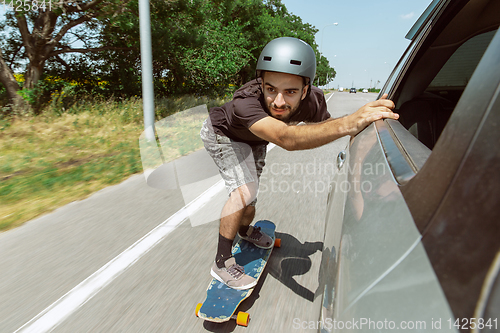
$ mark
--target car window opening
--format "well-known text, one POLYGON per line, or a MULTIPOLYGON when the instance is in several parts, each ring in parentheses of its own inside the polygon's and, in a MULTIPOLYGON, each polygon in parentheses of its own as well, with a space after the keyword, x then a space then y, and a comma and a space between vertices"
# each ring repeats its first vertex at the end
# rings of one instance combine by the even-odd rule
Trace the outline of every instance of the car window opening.
MULTIPOLYGON (((403 85, 396 94, 400 101, 396 101, 397 111, 400 115, 400 123, 423 144, 432 150, 473 74, 483 55, 495 34, 500 22, 500 18, 490 18, 490 21, 485 23, 484 17, 475 15, 476 21, 458 31, 453 20, 424 52, 420 57, 419 63, 407 73, 403 85), (485 24, 489 24, 489 29, 485 28, 485 24)), ((466 6, 462 10, 460 14, 469 15, 475 8, 466 6)), ((490 1, 488 5, 495 8, 500 7, 496 1, 490 1)))
POLYGON ((430 149, 432 150, 459 100, 481 58, 488 46, 496 31, 491 31, 476 36, 461 45, 453 54, 436 75, 421 95, 403 104, 398 111, 401 115, 400 122, 420 141, 430 149))

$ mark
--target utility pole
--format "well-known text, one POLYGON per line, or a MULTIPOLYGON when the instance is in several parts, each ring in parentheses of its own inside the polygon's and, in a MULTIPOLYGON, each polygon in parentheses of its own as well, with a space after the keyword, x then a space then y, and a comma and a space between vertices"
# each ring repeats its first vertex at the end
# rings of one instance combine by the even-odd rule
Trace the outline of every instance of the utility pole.
MULTIPOLYGON (((323 41, 324 33, 324 29, 328 26, 336 26, 340 23, 336 22, 331 24, 326 25, 322 28, 321 39, 320 52, 320 56, 322 55, 323 41)), ((319 81, 320 81, 318 76, 318 87, 319 85, 319 81)), ((328 81, 329 80, 325 81, 328 82, 328 81)))
POLYGON ((325 25, 322 29, 322 35, 321 42, 320 53, 322 54, 323 43, 324 29, 328 26, 332 26, 332 25, 336 26, 340 23, 336 22, 331 24, 325 25))
POLYGON ((148 0, 140 0, 139 3, 140 38, 141 60, 142 87, 143 109, 145 134, 148 141, 153 142, 156 140, 155 135, 154 120, 154 95, 153 80, 152 57, 151 29, 150 18, 150 5, 148 0))

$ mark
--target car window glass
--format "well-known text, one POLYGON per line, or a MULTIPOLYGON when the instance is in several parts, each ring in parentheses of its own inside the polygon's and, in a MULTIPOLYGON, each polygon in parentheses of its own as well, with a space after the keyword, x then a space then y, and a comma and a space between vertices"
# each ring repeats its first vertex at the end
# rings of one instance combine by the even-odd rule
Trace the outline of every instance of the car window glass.
MULTIPOLYGON (((399 108, 401 124, 423 144, 432 150, 452 113, 481 58, 497 30, 494 30, 474 36, 466 41, 451 54, 441 67, 436 70, 437 74, 429 80, 430 82, 424 90, 422 94, 406 102, 399 108)), ((412 75, 418 76, 422 73, 418 71, 414 71, 410 76, 410 81, 412 75)), ((436 56, 436 49, 432 50, 436 56)))
POLYGON ((428 21, 426 25, 423 30, 425 32, 417 38, 415 38, 406 50, 404 54, 401 58, 387 80, 386 83, 380 92, 380 96, 386 93, 391 97, 391 96, 398 84, 396 82, 402 78, 406 71, 405 67, 411 63, 412 59, 415 54, 415 50, 417 50, 422 42, 426 37, 432 22, 433 21, 428 21))
POLYGON ((391 74, 387 81, 385 85, 382 89, 380 93, 381 95, 385 93, 391 93, 387 89, 394 87, 396 79, 399 77, 402 71, 404 65, 407 63, 408 59, 413 52, 412 52, 415 47, 416 47, 417 43, 413 42, 410 46, 406 51, 404 55, 400 60, 396 67, 391 74))
POLYGON ((433 90, 433 88, 448 87, 458 87, 465 88, 486 49, 491 41, 496 31, 491 31, 486 33, 481 34, 470 39, 461 46, 458 49, 449 59, 430 84, 428 90, 433 90))

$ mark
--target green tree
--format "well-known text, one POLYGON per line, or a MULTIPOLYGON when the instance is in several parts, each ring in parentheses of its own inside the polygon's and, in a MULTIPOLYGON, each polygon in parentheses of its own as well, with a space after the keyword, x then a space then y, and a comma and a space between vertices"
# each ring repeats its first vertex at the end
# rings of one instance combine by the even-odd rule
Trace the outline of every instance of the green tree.
MULTIPOLYGON (((44 100, 40 90, 60 89, 59 85, 51 88, 39 83, 44 73, 78 82, 73 91, 80 94, 126 96, 140 95, 140 51, 138 0, 62 0, 45 10, 19 12, 9 11, 2 25, 10 32, 9 36, 0 37, 0 82, 10 103, 20 108, 26 105, 25 98, 40 105, 44 100), (25 83, 20 85, 14 78, 14 72, 25 72, 25 83)), ((271 40, 278 37, 289 36, 300 38, 312 46, 317 56, 317 75, 320 85, 335 77, 335 72, 329 65, 327 59, 320 54, 314 39, 317 29, 289 12, 280 0, 151 0, 151 29, 153 44, 153 69, 156 96, 187 94, 223 95, 254 77, 257 58, 264 46, 271 40)))
POLYGON ((336 71, 332 68, 331 68, 327 59, 322 55, 318 52, 316 50, 317 66, 315 84, 315 85, 319 86, 323 86, 329 83, 330 82, 332 82, 336 75, 336 71))
POLYGON ((16 8, 22 10, 7 10, 6 19, 2 24, 4 28, 8 27, 11 32, 7 39, 4 35, 0 42, 0 82, 5 88, 10 103, 16 108, 25 110, 29 105, 20 97, 30 95, 30 91, 34 90, 42 77, 47 61, 52 58, 63 66, 68 66, 62 55, 69 53, 80 53, 95 52, 115 48, 114 46, 100 45, 94 32, 99 31, 99 18, 116 16, 127 10, 128 1, 110 0, 83 0, 79 1, 61 0, 57 2, 47 1, 42 7, 30 2, 25 2, 29 5, 16 8), (22 87, 15 81, 14 70, 22 70, 24 74, 24 83, 22 87), (74 47, 76 41, 83 47, 74 47))
MULTIPOLYGON (((186 52, 191 51, 191 55, 195 55, 191 50, 200 48, 206 39, 202 28, 207 20, 204 10, 205 0, 176 0, 170 1, 154 0, 150 2, 151 20, 151 32, 153 44, 153 73, 155 81, 155 95, 160 96, 167 94, 176 94, 189 93, 190 82, 189 77, 191 71, 186 68, 186 52)), ((138 1, 134 0, 129 6, 131 10, 120 14, 115 17, 105 17, 101 19, 100 40, 101 45, 112 45, 116 48, 130 49, 125 56, 123 52, 114 50, 92 55, 92 63, 99 63, 98 76, 103 80, 113 82, 108 93, 123 95, 140 94, 140 48, 138 6, 138 1)))
POLYGON ((219 21, 212 19, 208 19, 205 28, 205 38, 201 47, 185 49, 183 59, 181 64, 185 70, 185 77, 189 90, 200 94, 211 95, 222 95, 227 92, 229 85, 238 85, 238 73, 248 64, 252 57, 251 53, 248 50, 249 43, 242 32, 244 26, 240 25, 238 21, 232 21, 226 27, 219 21))
MULTIPOLYGON (((226 20, 238 20, 245 23, 243 33, 249 41, 249 46, 248 51, 252 53, 252 57, 248 64, 239 72, 240 84, 254 78, 256 63, 259 55, 265 45, 270 41, 279 37, 295 37, 305 41, 312 47, 316 54, 317 62, 317 71, 316 76, 322 78, 326 78, 327 74, 332 81, 335 76, 335 70, 330 67, 328 61, 325 57, 321 56, 314 37, 318 30, 313 26, 308 23, 304 23, 300 17, 289 12, 284 4, 279 0, 268 0, 264 1, 256 0, 241 0, 237 1, 228 1, 232 5, 228 5, 227 16, 226 20)), ((319 84, 323 84, 321 80, 319 84)))
MULTIPOLYGON (((288 12, 284 4, 279 0, 179 0, 166 2, 160 1, 151 1, 152 36, 154 41, 153 50, 153 66, 155 81, 155 95, 191 94, 221 95, 255 77, 255 69, 257 58, 264 46, 271 40, 278 37, 287 36, 297 37, 309 43, 316 52, 318 61, 318 77, 333 79, 335 72, 329 67, 327 59, 319 56, 318 47, 313 37, 318 30, 309 24, 302 22, 301 18, 288 12)), ((129 47, 138 50, 139 39, 125 39, 120 36, 138 36, 138 21, 131 11, 111 20, 103 19, 102 44, 129 47), (130 43, 122 46, 122 40, 126 40, 130 43)), ((108 72, 115 74, 114 81, 119 72, 134 67, 128 73, 140 73, 139 62, 128 61, 108 72)), ((97 55, 108 67, 124 58, 118 56, 109 61, 105 52, 97 55)), ((130 51, 135 57, 139 57, 138 51, 130 51)), ((108 74, 101 74, 105 79, 108 74)), ((119 53, 114 51, 107 54, 119 53)), ((114 83, 114 87, 121 86, 114 83)))

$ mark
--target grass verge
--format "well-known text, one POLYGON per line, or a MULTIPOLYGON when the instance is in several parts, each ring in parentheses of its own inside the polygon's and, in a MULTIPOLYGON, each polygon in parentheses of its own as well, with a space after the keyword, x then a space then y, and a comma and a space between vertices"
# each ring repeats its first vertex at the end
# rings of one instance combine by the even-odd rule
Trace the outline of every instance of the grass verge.
MULTIPOLYGON (((138 141, 143 128, 142 99, 132 99, 127 101, 110 100, 97 102, 84 102, 78 103, 68 110, 49 109, 41 115, 0 121, 0 203, 0 230, 4 231, 18 226, 29 220, 76 200, 80 200, 103 188, 120 182, 134 174, 142 172, 142 166, 138 141)), ((199 104, 205 104, 209 107, 221 104, 225 101, 190 97, 156 101, 156 118, 160 119, 199 104)), ((183 136, 191 137, 198 134, 201 125, 188 120, 179 123, 175 130, 183 136)), ((171 160, 201 148, 195 143, 168 154, 171 160)))

